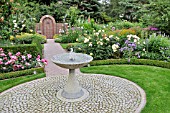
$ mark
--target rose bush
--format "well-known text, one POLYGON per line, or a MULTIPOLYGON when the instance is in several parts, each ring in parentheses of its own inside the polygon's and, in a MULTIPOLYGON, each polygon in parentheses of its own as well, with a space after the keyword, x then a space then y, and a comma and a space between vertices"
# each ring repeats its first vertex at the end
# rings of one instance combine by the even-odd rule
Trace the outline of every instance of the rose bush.
POLYGON ((41 59, 39 54, 37 57, 35 57, 28 53, 22 54, 20 52, 14 53, 16 54, 9 52, 5 52, 1 47, 0 49, 0 71, 1 73, 13 71, 28 69, 36 67, 38 67, 42 66, 47 65, 47 60, 45 59, 41 59))

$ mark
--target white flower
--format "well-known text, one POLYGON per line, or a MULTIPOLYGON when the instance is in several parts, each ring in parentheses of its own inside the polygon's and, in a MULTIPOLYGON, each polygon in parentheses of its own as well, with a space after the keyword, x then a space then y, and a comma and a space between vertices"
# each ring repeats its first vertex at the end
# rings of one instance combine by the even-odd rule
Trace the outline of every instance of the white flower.
POLYGON ((135 44, 137 41, 137 39, 134 39, 135 44))
POLYGON ((25 24, 23 24, 22 27, 25 27, 25 24))
POLYGON ((93 34, 97 36, 100 34, 97 32, 95 33, 93 34))
POLYGON ((108 41, 110 41, 110 39, 108 38, 105 39, 108 41))
POLYGON ((97 31, 100 33, 101 31, 102 30, 97 31))
POLYGON ((14 23, 14 27, 17 28, 17 23, 14 23))
POLYGON ((104 30, 101 31, 104 32, 104 30))
POLYGON ((94 55, 92 54, 94 53, 90 53, 90 56, 94 55))
POLYGON ((117 40, 121 39, 120 38, 116 36, 115 39, 117 40))
POLYGON ((13 20, 13 23, 16 23, 16 20, 13 20))
POLYGON ((144 40, 143 44, 146 44, 144 40))
POLYGON ((119 47, 117 44, 113 44, 115 45, 112 45, 112 48, 115 53, 119 47))
POLYGON ((90 42, 89 45, 89 47, 92 47, 92 42, 90 42))
POLYGON ((109 35, 109 38, 112 38, 113 36, 114 35, 109 35))
POLYGON ((87 38, 85 38, 84 43, 90 42, 89 41, 89 39, 87 38))
POLYGON ((78 41, 78 38, 75 40, 78 41))
POLYGON ((103 42, 100 42, 100 45, 103 45, 103 42))
POLYGON ((145 51, 145 48, 142 50, 145 51))

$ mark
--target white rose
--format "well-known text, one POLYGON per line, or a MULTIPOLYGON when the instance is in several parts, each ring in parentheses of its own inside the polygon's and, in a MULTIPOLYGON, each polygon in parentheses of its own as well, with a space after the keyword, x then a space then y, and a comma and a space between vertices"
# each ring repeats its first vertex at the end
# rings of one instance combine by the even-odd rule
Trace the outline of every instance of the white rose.
POLYGON ((85 38, 84 43, 90 42, 89 41, 89 39, 87 38, 85 38))

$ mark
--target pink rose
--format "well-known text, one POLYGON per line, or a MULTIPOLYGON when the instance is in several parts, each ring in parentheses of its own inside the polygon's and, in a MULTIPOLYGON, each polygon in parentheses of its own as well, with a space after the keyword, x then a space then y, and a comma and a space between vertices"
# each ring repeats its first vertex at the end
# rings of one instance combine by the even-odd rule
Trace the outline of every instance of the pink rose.
POLYGON ((6 57, 4 57, 3 60, 8 60, 8 58, 6 57))
POLYGON ((43 59, 40 61, 46 65, 48 64, 47 60, 45 59, 43 59))
POLYGON ((9 57, 13 60, 17 60, 17 57, 15 56, 11 56, 9 57))
POLYGON ((27 54, 28 59, 32 58, 32 55, 31 54, 27 54))
POLYGON ((10 52, 7 54, 10 56, 12 56, 12 53, 10 52))
POLYGON ((26 56, 22 55, 21 58, 25 61, 26 60, 26 56))
POLYGON ((22 53, 18 52, 17 51, 16 56, 20 56, 21 54, 22 53))
POLYGON ((3 64, 3 63, 0 59, 0 65, 3 64))
POLYGON ((3 53, 1 53, 0 56, 5 57, 3 56, 7 56, 3 53))

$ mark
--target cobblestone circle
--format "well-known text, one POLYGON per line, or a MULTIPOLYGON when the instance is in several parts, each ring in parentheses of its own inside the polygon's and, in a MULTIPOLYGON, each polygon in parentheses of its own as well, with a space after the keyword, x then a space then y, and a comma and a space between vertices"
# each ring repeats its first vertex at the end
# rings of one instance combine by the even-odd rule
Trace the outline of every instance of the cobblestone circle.
POLYGON ((78 79, 81 86, 89 92, 89 97, 81 101, 75 102, 68 102, 62 101, 57 98, 57 91, 63 88, 67 80, 67 75, 60 75, 52 77, 47 77, 42 79, 36 80, 23 84, 11 89, 4 92, 0 94, 0 113, 139 113, 145 105, 145 94, 143 90, 138 86, 132 82, 128 81, 128 80, 117 77, 105 75, 93 74, 84 74, 76 76, 78 79))

